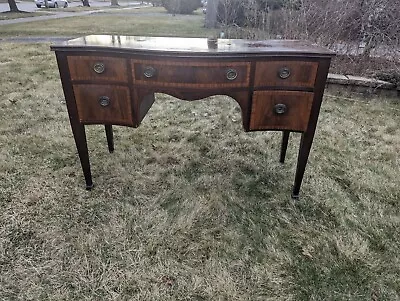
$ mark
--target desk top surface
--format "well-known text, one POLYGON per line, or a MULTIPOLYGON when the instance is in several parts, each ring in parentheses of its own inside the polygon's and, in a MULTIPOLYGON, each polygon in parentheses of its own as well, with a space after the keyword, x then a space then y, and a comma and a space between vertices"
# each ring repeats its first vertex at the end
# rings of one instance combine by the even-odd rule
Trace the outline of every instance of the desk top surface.
POLYGON ((59 44, 55 44, 51 46, 51 50, 62 50, 85 49, 92 48, 98 50, 128 50, 140 52, 186 53, 211 54, 215 55, 260 53, 265 54, 305 54, 331 56, 335 54, 332 51, 307 41, 291 40, 266 40, 262 41, 235 39, 219 39, 213 43, 206 38, 159 37, 130 36, 116 35, 91 35, 66 41, 59 44))

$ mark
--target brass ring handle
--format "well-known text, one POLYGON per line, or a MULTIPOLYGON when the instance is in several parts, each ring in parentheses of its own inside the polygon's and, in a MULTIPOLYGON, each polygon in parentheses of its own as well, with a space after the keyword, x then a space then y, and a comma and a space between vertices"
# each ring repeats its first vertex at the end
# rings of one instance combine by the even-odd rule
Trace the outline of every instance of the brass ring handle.
POLYGON ((99 96, 99 103, 102 107, 106 107, 109 106, 111 101, 109 97, 105 96, 101 96, 100 98, 99 96))
POLYGON ((234 69, 228 69, 226 72, 226 78, 231 81, 236 79, 238 75, 236 70, 234 69))
POLYGON ((102 74, 105 70, 105 64, 101 62, 96 62, 93 67, 93 70, 98 74, 102 74))
POLYGON ((154 67, 148 66, 149 67, 145 67, 144 70, 143 75, 147 78, 151 78, 155 76, 157 72, 157 71, 154 67))
POLYGON ((284 67, 280 68, 278 72, 278 76, 282 79, 286 79, 290 77, 291 73, 290 69, 287 67, 284 67))
POLYGON ((274 107, 274 110, 276 114, 281 115, 287 112, 287 106, 284 104, 280 104, 282 103, 278 104, 277 103, 274 107))

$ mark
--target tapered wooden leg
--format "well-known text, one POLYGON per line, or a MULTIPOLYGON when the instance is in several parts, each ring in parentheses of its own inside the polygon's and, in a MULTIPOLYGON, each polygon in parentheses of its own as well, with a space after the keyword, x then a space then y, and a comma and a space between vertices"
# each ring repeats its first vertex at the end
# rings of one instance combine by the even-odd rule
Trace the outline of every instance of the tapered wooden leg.
POLYGON ((81 164, 85 179, 86 184, 86 188, 87 190, 91 190, 94 186, 92 179, 89 158, 85 129, 84 125, 83 125, 79 123, 71 122, 71 125, 76 145, 81 164))
POLYGON ((312 132, 306 132, 302 133, 298 158, 295 179, 292 194, 292 198, 294 199, 298 199, 299 197, 300 189, 304 174, 308 159, 310 152, 311 147, 313 140, 314 135, 314 131, 310 131, 312 132))
POLYGON ((330 59, 324 59, 319 62, 315 85, 314 94, 313 104, 311 108, 310 117, 309 122, 307 128, 304 133, 302 133, 299 152, 296 171, 295 179, 292 194, 292 198, 297 199, 299 198, 300 189, 311 148, 316 128, 317 123, 322 100, 326 79, 328 72, 330 64, 330 59))
POLYGON ((70 122, 71 127, 82 168, 86 184, 86 189, 89 190, 94 187, 92 180, 86 137, 85 130, 85 126, 80 123, 72 85, 71 81, 69 80, 70 76, 68 66, 67 54, 64 52, 56 52, 57 63, 59 67, 62 84, 69 116, 70 122))
POLYGON ((281 153, 280 151, 280 163, 284 163, 285 158, 287 149, 288 143, 290 132, 291 131, 283 131, 282 134, 281 153))
POLYGON ((108 146, 109 151, 111 154, 114 150, 114 146, 113 133, 112 125, 105 125, 105 129, 106 135, 108 146))

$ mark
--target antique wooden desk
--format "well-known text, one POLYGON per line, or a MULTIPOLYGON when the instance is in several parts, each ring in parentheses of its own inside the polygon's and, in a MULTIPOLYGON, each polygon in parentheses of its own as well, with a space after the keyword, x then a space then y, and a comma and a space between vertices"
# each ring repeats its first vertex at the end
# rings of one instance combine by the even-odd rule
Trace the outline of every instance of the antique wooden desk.
POLYGON ((222 39, 213 41, 202 38, 147 37, 110 35, 92 35, 67 41, 61 44, 50 46, 56 55, 71 125, 86 183, 87 190, 93 187, 85 130, 86 124, 104 124, 109 151, 114 151, 112 125, 138 127, 153 103, 155 92, 165 93, 184 100, 196 100, 219 94, 227 95, 235 99, 241 107, 242 123, 245 131, 276 130, 283 132, 280 161, 284 162, 290 131, 302 133, 292 197, 297 199, 312 144, 329 67, 333 53, 326 49, 301 41, 276 40, 258 41, 222 39))

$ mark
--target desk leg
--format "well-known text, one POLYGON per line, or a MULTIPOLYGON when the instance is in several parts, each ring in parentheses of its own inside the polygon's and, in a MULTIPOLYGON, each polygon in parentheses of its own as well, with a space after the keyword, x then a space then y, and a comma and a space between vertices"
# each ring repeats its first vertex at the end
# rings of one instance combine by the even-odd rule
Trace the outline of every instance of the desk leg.
POLYGON ((300 144, 295 178, 292 194, 292 198, 294 199, 298 199, 299 197, 300 189, 308 159, 310 152, 311 147, 313 140, 314 135, 314 131, 310 132, 306 132, 302 133, 300 144))
POLYGON ((281 147, 280 159, 280 163, 284 163, 285 158, 288 144, 289 136, 290 135, 290 131, 283 131, 281 147))
POLYGON ((86 136, 85 132, 85 128, 83 124, 71 122, 71 125, 76 145, 81 164, 85 179, 86 184, 86 188, 87 190, 91 190, 94 186, 92 180, 88 151, 87 144, 86 136))
POLYGON ((111 154, 114 150, 114 145, 113 132, 112 125, 105 125, 105 129, 106 135, 108 146, 109 151, 111 154))

